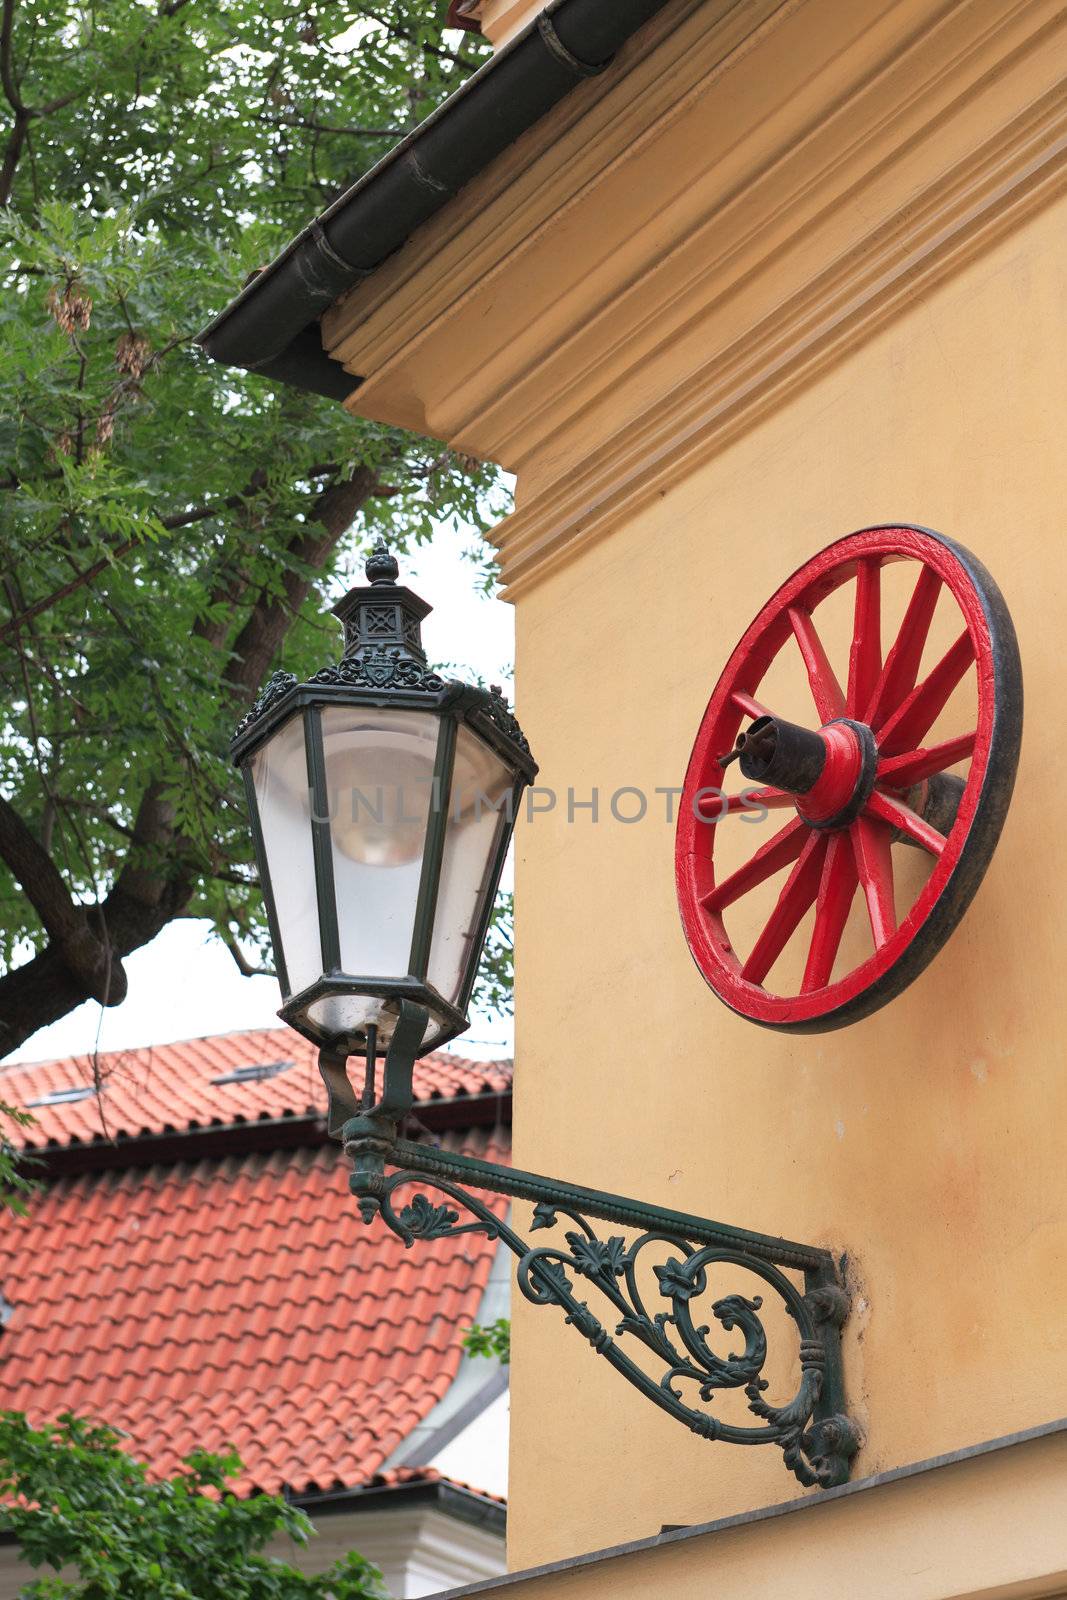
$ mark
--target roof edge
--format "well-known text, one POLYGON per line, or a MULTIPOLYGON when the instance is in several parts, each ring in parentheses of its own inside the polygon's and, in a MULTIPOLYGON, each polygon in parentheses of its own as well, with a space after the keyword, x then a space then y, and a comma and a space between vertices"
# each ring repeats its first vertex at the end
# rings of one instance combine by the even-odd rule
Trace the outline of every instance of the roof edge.
MULTIPOLYGON (((370 1483, 349 1489, 286 1494, 286 1500, 312 1518, 410 1506, 426 1505, 465 1523, 501 1537, 506 1533, 507 1503, 472 1487, 444 1477, 437 1477, 392 1484, 370 1483)), ((0 1548, 18 1544, 18 1535, 12 1530, 0 1530, 0 1548)), ((252 1497, 261 1492, 252 1490, 252 1497)))
MULTIPOLYGON (((324 1113, 269 1116, 222 1124, 199 1124, 133 1135, 119 1133, 112 1141, 101 1136, 89 1142, 74 1140, 65 1144, 27 1145, 20 1148, 30 1170, 27 1176, 48 1179, 85 1172, 190 1162, 285 1149, 317 1148, 330 1142, 324 1113)), ((511 1089, 417 1101, 410 1116, 417 1126, 429 1133, 481 1127, 511 1126, 512 1116, 511 1089)))
POLYGON ((378 1509, 395 1509, 402 1505, 429 1505, 458 1520, 503 1537, 506 1529, 506 1504, 495 1497, 445 1477, 435 1477, 390 1484, 370 1483, 354 1488, 289 1494, 290 1502, 313 1518, 378 1509))
POLYGON ((368 277, 423 224, 582 81, 609 66, 617 49, 663 8, 669 0, 549 0, 543 10, 420 125, 317 217, 214 318, 195 340, 211 358, 340 401, 362 382, 324 352, 316 322, 341 294, 368 277))

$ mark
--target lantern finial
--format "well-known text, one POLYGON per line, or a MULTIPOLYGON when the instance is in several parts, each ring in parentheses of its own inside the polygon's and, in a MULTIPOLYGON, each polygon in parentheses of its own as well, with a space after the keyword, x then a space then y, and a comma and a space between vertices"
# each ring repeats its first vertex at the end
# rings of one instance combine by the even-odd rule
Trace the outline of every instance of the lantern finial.
POLYGON ((383 536, 379 535, 372 552, 366 561, 364 570, 367 578, 372 584, 395 583, 399 575, 399 564, 390 552, 383 536))

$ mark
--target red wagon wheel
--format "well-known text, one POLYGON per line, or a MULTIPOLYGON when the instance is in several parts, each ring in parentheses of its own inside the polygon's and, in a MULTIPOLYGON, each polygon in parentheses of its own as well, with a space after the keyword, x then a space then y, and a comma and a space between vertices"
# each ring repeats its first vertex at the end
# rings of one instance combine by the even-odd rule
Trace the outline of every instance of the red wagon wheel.
POLYGON ((955 928, 978 888, 998 839, 1013 789, 1021 736, 1022 677, 1015 631, 1002 596, 982 564, 960 545, 928 529, 881 525, 836 541, 799 569, 764 606, 734 651, 711 697, 694 746, 679 812, 675 869, 682 920, 691 951, 706 981, 733 1011, 769 1027, 802 1032, 824 1031, 858 1020, 896 996, 924 969, 955 928), (762 680, 787 652, 806 675, 814 708, 810 727, 788 721, 758 696, 762 680), (845 584, 853 585, 851 640, 842 678, 835 673, 815 620, 818 606, 845 584), (883 656, 882 577, 888 563, 909 562, 916 575, 902 619, 883 656), (726 927, 733 909, 785 872, 778 897, 737 952, 726 927), (901 848, 908 843, 928 853, 932 869, 907 910, 898 915, 901 848), (768 825, 749 828, 755 848, 741 864, 716 873, 716 851, 723 831, 760 815, 768 825), (956 606, 962 627, 949 648, 929 665, 924 659, 938 605, 956 606), (924 743, 961 685, 976 690, 976 709, 965 722, 924 743), (774 968, 791 945, 797 977, 777 991, 774 968), (726 797, 723 775, 734 760, 751 786, 726 797), (861 896, 867 910, 863 949, 854 925, 861 896), (851 916, 853 930, 846 949, 842 939, 851 916))

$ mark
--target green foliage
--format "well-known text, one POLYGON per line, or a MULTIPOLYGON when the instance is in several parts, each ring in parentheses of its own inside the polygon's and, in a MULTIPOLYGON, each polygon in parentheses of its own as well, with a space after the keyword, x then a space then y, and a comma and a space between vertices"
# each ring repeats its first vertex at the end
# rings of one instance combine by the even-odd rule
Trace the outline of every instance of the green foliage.
POLYGON ((25 1168, 35 1165, 35 1159, 18 1148, 9 1131, 30 1126, 35 1120, 30 1113, 0 1101, 0 1211, 6 1210, 22 1216, 26 1213, 26 1198, 37 1187, 25 1168))
MULTIPOLYGON (((335 653, 338 631, 320 615, 325 581, 355 574, 359 553, 380 530, 400 549, 426 539, 441 521, 481 530, 505 504, 493 470, 385 425, 350 418, 336 402, 275 386, 208 361, 191 337, 285 242, 462 81, 485 51, 478 40, 443 30, 444 0, 39 0, 12 0, 5 6, 0 78, 0 279, 0 678, 5 706, 0 758, 0 792, 53 861, 75 906, 105 905, 102 923, 118 960, 176 913, 210 917, 227 942, 267 948, 244 810, 227 757, 228 733, 252 695, 243 663, 266 641, 256 685, 278 664, 302 674, 335 653), (123 871, 137 875, 121 908, 106 904, 123 871), (129 903, 160 908, 134 927, 129 903)), ((0 866, 0 967, 46 946, 48 920, 22 880, 0 866)))
POLYGON ((463 1341, 463 1347, 470 1356, 496 1359, 503 1365, 510 1364, 510 1318, 499 1318, 488 1326, 475 1323, 466 1331, 463 1341))
POLYGON ((349 1554, 318 1577, 263 1554, 268 1541, 282 1534, 305 1546, 313 1530, 305 1514, 275 1496, 236 1497, 226 1486, 242 1465, 236 1456, 217 1457, 198 1452, 188 1458, 184 1470, 172 1479, 151 1479, 145 1467, 120 1448, 118 1434, 68 1414, 43 1429, 32 1428, 20 1413, 0 1413, 0 1528, 14 1535, 23 1558, 34 1568, 50 1567, 55 1572, 28 1582, 20 1592, 29 1600, 377 1600, 385 1594, 377 1571, 359 1555, 349 1554))
POLYGON ((514 901, 511 892, 499 891, 488 932, 480 970, 478 990, 475 999, 480 1008, 492 1017, 503 1017, 511 1014, 513 990, 514 920, 514 901))

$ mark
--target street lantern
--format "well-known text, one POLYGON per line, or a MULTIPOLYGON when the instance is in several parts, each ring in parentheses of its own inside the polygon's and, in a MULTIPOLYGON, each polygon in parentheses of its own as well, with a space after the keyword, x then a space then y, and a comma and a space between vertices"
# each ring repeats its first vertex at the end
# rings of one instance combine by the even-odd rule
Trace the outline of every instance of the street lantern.
POLYGON ((409 1245, 479 1230, 516 1255, 518 1290, 537 1306, 555 1305, 594 1349, 651 1402, 701 1437, 726 1443, 777 1446, 800 1483, 828 1488, 846 1482, 860 1436, 845 1412, 840 1333, 850 1303, 831 1251, 488 1162, 406 1136, 415 1058, 461 1031, 521 793, 538 772, 527 743, 501 694, 442 679, 427 666, 419 628, 430 607, 398 582, 398 566, 381 542, 366 564, 367 586, 355 588, 333 609, 346 629, 344 659, 302 683, 289 673, 276 673, 234 734, 233 755, 245 778, 257 857, 283 996, 282 1018, 319 1045, 319 1066, 329 1094, 327 1126, 353 1162, 349 1185, 365 1222, 382 1221, 409 1245), (795 1388, 783 1404, 767 1398, 768 1334, 758 1314, 767 1294, 784 1306, 797 1338, 795 1388), (719 1353, 695 1312, 723 1273, 738 1269, 758 1281, 759 1295, 719 1294, 709 1309, 723 1336, 742 1335, 744 1349, 719 1353), (533 1201, 532 1243, 471 1189, 533 1201), (717 1391, 740 1389, 756 1423, 729 1421, 708 1409, 717 1391), (618 1321, 612 1335, 583 1298, 586 1286, 598 1291, 618 1321), (361 1096, 347 1075, 351 1056, 366 1058, 361 1096), (644 1302, 653 1281, 671 1309, 654 1313, 644 1302), (609 1222, 633 1234, 599 1237, 593 1221, 609 1222), (399 1203, 413 1184, 444 1197, 437 1205, 422 1191, 399 1203), (381 1083, 375 1070, 379 1045, 386 1047, 381 1083))
POLYGON ((368 584, 354 588, 332 609, 345 628, 344 658, 301 683, 290 673, 277 672, 235 732, 232 751, 245 780, 259 870, 283 998, 280 1016, 312 1041, 342 1054, 369 1054, 389 1042, 402 1014, 419 1020, 419 1048, 436 1048, 467 1028, 466 1012, 522 790, 537 773, 528 744, 500 691, 444 679, 428 667, 420 627, 431 607, 398 581, 398 565, 381 540, 365 566, 368 584))

